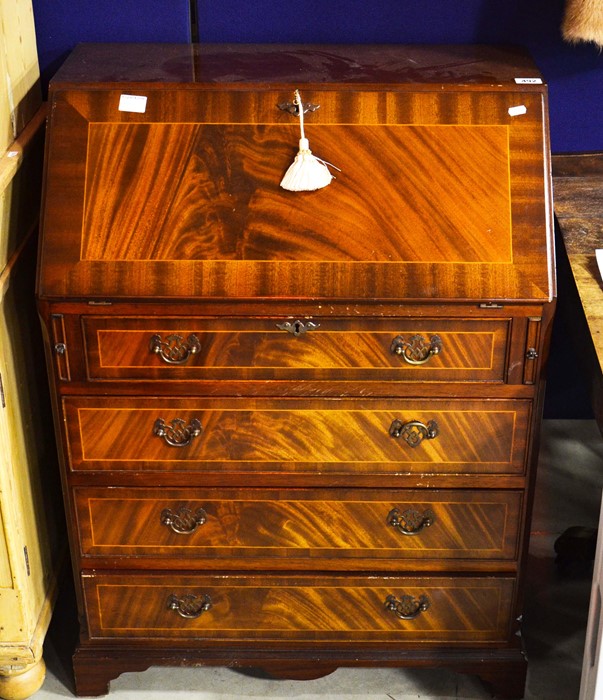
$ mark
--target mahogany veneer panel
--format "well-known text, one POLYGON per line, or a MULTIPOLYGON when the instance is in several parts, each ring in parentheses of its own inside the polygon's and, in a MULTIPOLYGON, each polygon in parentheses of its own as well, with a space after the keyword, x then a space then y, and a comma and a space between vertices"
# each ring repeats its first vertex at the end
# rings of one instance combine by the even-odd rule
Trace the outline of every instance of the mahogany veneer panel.
POLYGON ((526 401, 412 400, 355 400, 311 399, 299 400, 223 399, 154 399, 72 397, 63 400, 69 435, 72 471, 104 470, 277 471, 340 473, 398 473, 402 472, 451 473, 523 473, 530 403, 526 401), (186 425, 198 419, 203 431, 187 445, 174 447, 152 432, 158 418, 169 426, 174 419, 183 420, 186 425), (426 425, 435 420, 440 433, 433 439, 424 439, 416 448, 390 435, 390 427, 396 419, 402 422, 419 421, 426 425))
POLYGON ((82 577, 92 639, 153 637, 171 639, 232 640, 238 643, 246 640, 333 641, 348 644, 355 642, 419 643, 458 642, 502 642, 509 633, 511 605, 515 585, 514 578, 494 577, 481 578, 343 577, 318 577, 310 579, 285 577, 237 576, 183 576, 115 575, 84 572, 82 577), (388 595, 428 596, 430 607, 412 620, 401 620, 384 608, 388 595), (196 619, 184 619, 167 607, 170 595, 210 596, 212 607, 196 619))
POLYGON ((510 236, 511 223, 507 128, 488 126, 331 126, 316 130, 312 145, 316 153, 327 153, 342 171, 333 189, 313 193, 311 206, 308 195, 293 196, 278 186, 297 140, 297 125, 251 127, 238 125, 150 124, 143 125, 94 123, 89 126, 86 184, 81 256, 83 261, 154 260, 245 260, 348 261, 379 260, 417 262, 478 262, 510 263, 512 255, 510 236), (455 162, 464 173, 463 181, 447 165, 433 172, 434 153, 441 164, 455 162), (358 207, 367 195, 367 172, 371 182, 369 206, 358 207), (159 157, 159 152, 184 154, 180 158, 159 157), (224 182, 225 163, 233 181, 224 182), (333 234, 330 238, 318 234, 326 228, 333 234), (391 156, 386 162, 382 157, 384 150, 391 156))
POLYGON ((286 193, 278 185, 297 147, 298 125, 275 105, 291 99, 296 82, 274 89, 159 88, 145 89, 147 104, 144 115, 118 111, 121 90, 64 90, 56 80, 49 145, 41 294, 47 297, 87 295, 121 297, 225 297, 280 296, 304 298, 359 298, 359 280, 374 298, 485 299, 551 300, 554 290, 545 261, 552 255, 545 233, 551 222, 547 174, 542 161, 545 106, 541 93, 518 92, 516 85, 464 86, 462 90, 375 87, 361 91, 334 90, 326 74, 323 86, 304 91, 304 98, 321 108, 307 117, 307 133, 316 152, 342 169, 327 189, 309 193, 286 193), (520 106, 526 112, 512 117, 508 110, 520 106))
POLYGON ((375 319, 345 320, 334 318, 314 318, 316 328, 296 338, 277 326, 297 320, 284 318, 260 319, 172 318, 125 318, 89 316, 82 319, 90 379, 131 379, 174 380, 242 378, 246 379, 315 378, 414 381, 504 381, 510 329, 508 320, 433 319, 380 321, 375 319), (151 339, 158 334, 164 343, 172 335, 178 335, 185 344, 192 334, 199 341, 199 350, 180 365, 166 363, 159 355, 150 349, 151 339), (392 351, 392 342, 401 335, 407 343, 416 335, 421 336, 427 348, 418 356, 424 356, 434 335, 441 339, 441 350, 422 364, 411 365, 392 351))
MULTIPOLYGON (((368 557, 372 559, 451 558, 514 559, 517 552, 519 515, 522 503, 522 493, 517 491, 479 491, 459 490, 443 491, 363 490, 345 491, 338 489, 295 491, 171 489, 77 488, 74 495, 77 510, 83 557, 130 557, 158 556, 178 559, 201 560, 204 567, 212 558, 239 558, 238 567, 244 566, 243 559, 271 558, 270 567, 288 567, 287 556, 337 558, 368 557), (168 509, 174 518, 182 507, 193 517, 202 508, 204 522, 196 527, 189 522, 179 526, 192 530, 183 534, 163 522, 163 514, 168 509), (395 508, 400 514, 415 511, 417 534, 405 534, 392 526, 388 518, 395 508), (421 528, 419 523, 426 518, 432 523, 421 528)), ((415 528, 405 523, 406 530, 415 528)))

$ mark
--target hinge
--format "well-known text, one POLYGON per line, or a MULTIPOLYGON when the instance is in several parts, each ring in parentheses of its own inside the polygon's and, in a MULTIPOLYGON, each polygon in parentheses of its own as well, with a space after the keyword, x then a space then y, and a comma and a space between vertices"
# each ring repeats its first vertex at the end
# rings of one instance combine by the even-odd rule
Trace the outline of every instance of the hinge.
POLYGON ((68 351, 66 340, 66 334, 63 314, 51 314, 51 334, 55 358, 55 364, 58 378, 62 381, 70 381, 70 373, 68 351))
POLYGON ((31 575, 29 559, 28 551, 27 546, 24 546, 24 554, 26 567, 27 575, 29 576, 31 575))
POLYGON ((537 379, 537 374, 539 353, 541 328, 541 317, 529 317, 527 320, 526 334, 525 357, 523 379, 523 384, 534 384, 537 379))
POLYGON ((2 375, 0 372, 0 397, 2 408, 6 407, 4 390, 3 386, 2 375))

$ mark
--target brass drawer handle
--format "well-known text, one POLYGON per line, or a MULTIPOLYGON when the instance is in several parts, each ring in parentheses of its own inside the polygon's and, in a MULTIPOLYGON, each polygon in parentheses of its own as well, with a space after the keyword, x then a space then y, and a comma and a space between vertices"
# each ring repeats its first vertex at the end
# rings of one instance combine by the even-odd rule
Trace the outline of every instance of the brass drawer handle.
POLYGON ((387 517, 387 524, 395 528, 401 533, 405 535, 414 536, 418 534, 424 529, 431 526, 435 521, 435 517, 432 511, 426 510, 423 514, 413 509, 408 509, 402 512, 398 508, 394 508, 389 513, 387 517))
POLYGON ((287 321, 275 325, 278 329, 286 331, 297 337, 320 327, 320 324, 310 321, 304 322, 300 320, 296 320, 294 321, 287 321))
POLYGON ((437 335, 432 335, 428 342, 422 335, 414 335, 408 340, 399 334, 392 342, 390 348, 391 352, 402 357, 407 364, 416 365, 421 365, 426 363, 434 356, 439 354, 442 350, 442 343, 441 338, 437 335))
POLYGON ((172 594, 168 598, 167 605, 167 609, 176 611, 181 617, 188 619, 195 619, 201 616, 203 612, 210 610, 212 606, 212 602, 210 596, 206 594, 204 595, 187 594, 180 596, 172 594))
POLYGON ((161 524, 171 529, 174 533, 181 534, 192 534, 207 521, 207 515, 203 508, 199 508, 194 512, 186 506, 182 506, 176 511, 167 508, 162 511, 160 517, 161 524))
POLYGON ((439 433, 439 426, 435 420, 430 420, 427 424, 414 420, 404 423, 397 419, 392 422, 389 431, 390 435, 396 439, 400 438, 404 440, 410 447, 414 448, 421 444, 423 440, 430 440, 436 438, 439 433))
POLYGON ((190 334, 186 340, 181 336, 177 334, 172 334, 168 336, 163 341, 160 334, 156 334, 151 337, 149 344, 149 351, 158 355, 165 362, 169 364, 183 364, 187 362, 191 356, 197 354, 201 348, 200 342, 196 335, 190 334))
POLYGON ((194 438, 198 437, 202 431, 202 425, 198 419, 192 419, 187 426, 185 421, 179 418, 173 419, 169 425, 162 419, 158 418, 155 422, 153 428, 153 434, 163 439, 169 445, 175 447, 184 447, 190 444, 194 438))
POLYGON ((417 618, 421 613, 426 611, 430 606, 430 601, 426 595, 422 595, 418 598, 408 595, 403 595, 399 598, 393 595, 388 595, 384 604, 386 609, 395 614, 399 619, 410 620, 417 618))

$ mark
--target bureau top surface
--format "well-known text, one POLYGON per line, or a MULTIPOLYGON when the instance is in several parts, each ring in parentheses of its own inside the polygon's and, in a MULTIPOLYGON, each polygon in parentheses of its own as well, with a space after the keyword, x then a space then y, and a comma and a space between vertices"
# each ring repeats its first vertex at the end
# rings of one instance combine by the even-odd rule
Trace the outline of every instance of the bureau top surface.
POLYGON ((178 84, 222 88, 225 84, 245 86, 252 84, 267 86, 311 84, 336 84, 340 87, 364 85, 386 86, 425 85, 507 86, 515 83, 515 79, 539 79, 543 78, 527 54, 521 48, 478 45, 428 46, 424 45, 327 45, 249 44, 82 44, 77 47, 53 78, 50 88, 131 82, 155 84, 166 83, 168 88, 178 84))
POLYGON ((535 68, 522 52, 491 47, 464 47, 224 45, 220 46, 131 45, 80 45, 51 84, 38 290, 43 299, 143 299, 264 298, 378 300, 550 300, 554 295, 546 91, 535 68), (280 106, 293 100, 296 88, 315 108, 305 115, 305 132, 314 154, 337 167, 331 184, 317 191, 290 192, 279 185, 296 154, 300 135, 299 118, 280 106))

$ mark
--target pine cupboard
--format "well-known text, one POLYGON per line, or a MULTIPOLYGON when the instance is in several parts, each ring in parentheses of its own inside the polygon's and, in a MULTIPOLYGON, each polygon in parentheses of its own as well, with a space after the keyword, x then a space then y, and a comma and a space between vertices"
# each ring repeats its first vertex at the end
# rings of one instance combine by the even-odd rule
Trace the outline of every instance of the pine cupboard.
POLYGON ((43 644, 50 621, 57 590, 59 564, 65 553, 65 545, 60 536, 62 518, 55 446, 42 341, 35 303, 36 243, 39 217, 46 110, 42 107, 32 10, 30 0, 6 0, 0 4, 0 697, 10 700, 21 700, 30 696, 42 685, 45 674, 43 644))
POLYGON ((38 289, 61 455, 64 496, 82 631, 74 659, 77 693, 101 695, 118 674, 156 664, 204 664, 260 667, 276 677, 307 678, 323 675, 342 665, 443 667, 479 675, 504 697, 522 697, 527 665, 518 637, 546 357, 555 300, 546 86, 528 58, 518 51, 490 47, 85 45, 77 48, 51 83, 38 289), (314 191, 287 192, 279 184, 297 153, 301 127, 295 90, 300 92, 310 150, 339 169, 328 186, 314 191))

